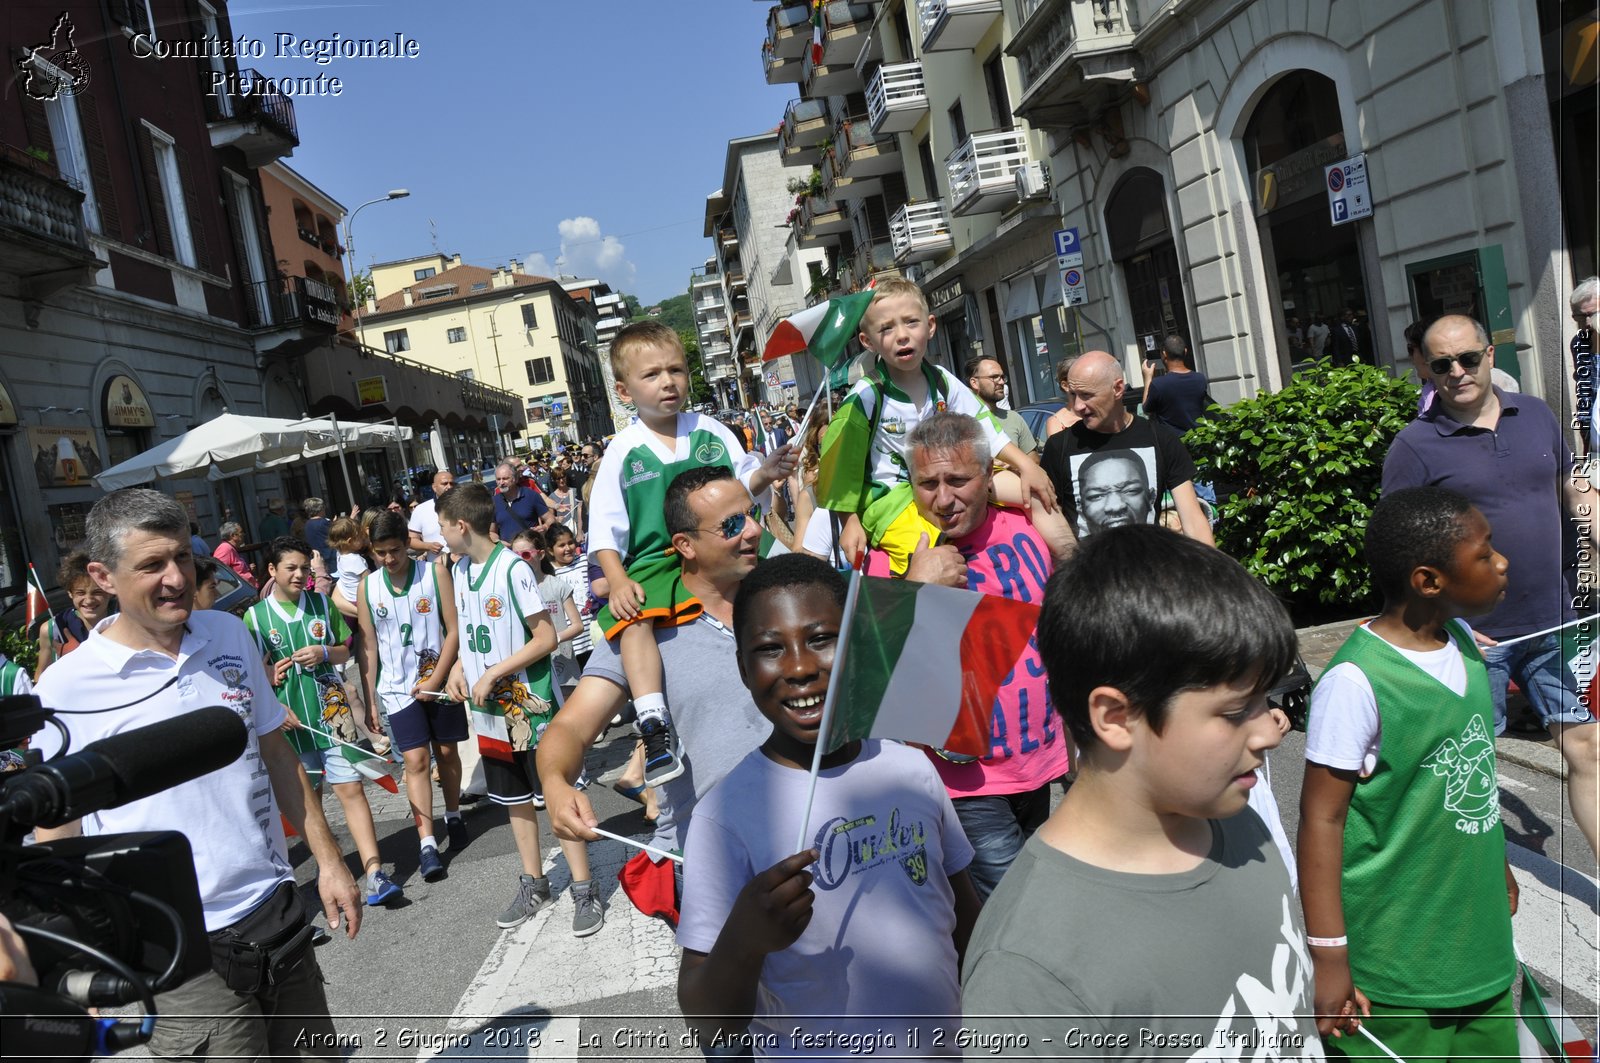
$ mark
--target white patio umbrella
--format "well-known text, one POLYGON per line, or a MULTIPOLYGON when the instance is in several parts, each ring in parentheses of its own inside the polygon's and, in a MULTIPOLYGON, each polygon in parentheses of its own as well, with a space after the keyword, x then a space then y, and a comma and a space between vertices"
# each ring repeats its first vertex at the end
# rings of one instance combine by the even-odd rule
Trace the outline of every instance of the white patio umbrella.
POLYGON ((158 478, 205 470, 211 480, 222 479, 255 471, 261 462, 300 456, 308 445, 325 446, 334 444, 337 438, 332 432, 283 419, 224 414, 93 477, 99 488, 108 491, 148 483, 158 478))

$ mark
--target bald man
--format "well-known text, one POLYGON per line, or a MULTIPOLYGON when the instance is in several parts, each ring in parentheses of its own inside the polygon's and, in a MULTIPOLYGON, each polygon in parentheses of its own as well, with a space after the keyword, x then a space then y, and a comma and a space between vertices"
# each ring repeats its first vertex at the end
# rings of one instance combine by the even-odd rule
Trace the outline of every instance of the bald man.
POLYGON ((1107 510, 1105 474, 1108 468, 1144 469, 1150 477, 1140 485, 1155 503, 1144 507, 1124 506, 1117 511, 1147 524, 1157 519, 1160 499, 1170 491, 1185 536, 1213 545, 1210 525, 1194 491, 1195 466, 1177 431, 1135 415, 1124 405, 1125 382, 1121 364, 1105 351, 1091 351, 1073 362, 1063 387, 1069 409, 1080 419, 1073 425, 1048 437, 1041 464, 1055 485, 1057 494, 1080 539, 1107 525, 1089 517, 1107 510), (1127 452, 1126 460, 1108 464, 1108 459, 1094 455, 1113 451, 1127 452))

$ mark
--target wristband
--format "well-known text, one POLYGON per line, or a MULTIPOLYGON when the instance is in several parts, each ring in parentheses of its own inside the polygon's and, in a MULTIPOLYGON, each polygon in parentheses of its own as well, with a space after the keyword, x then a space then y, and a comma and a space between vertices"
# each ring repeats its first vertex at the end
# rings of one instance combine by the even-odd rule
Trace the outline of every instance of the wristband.
POLYGON ((325 644, 323 645, 324 653, 324 661, 327 662, 330 658, 330 654, 328 646, 325 644))
POLYGON ((1344 947, 1348 945, 1348 937, 1343 935, 1331 938, 1318 937, 1307 935, 1306 940, 1309 945, 1317 947, 1344 947))

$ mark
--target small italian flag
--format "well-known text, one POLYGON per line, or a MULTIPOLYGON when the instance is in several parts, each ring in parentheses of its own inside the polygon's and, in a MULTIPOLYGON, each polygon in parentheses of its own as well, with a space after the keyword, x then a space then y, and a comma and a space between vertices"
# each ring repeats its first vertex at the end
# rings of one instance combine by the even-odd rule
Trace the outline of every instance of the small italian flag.
POLYGON ((1520 965, 1522 981, 1522 1005, 1518 1033, 1522 1060, 1548 1059, 1560 1063, 1594 1063, 1594 1048, 1564 1009, 1559 1000, 1548 995, 1524 961, 1520 965))
POLYGON ((990 753, 991 721, 997 693, 1036 629, 1040 608, 994 595, 900 580, 866 577, 857 572, 852 577, 829 695, 831 710, 824 745, 825 754, 857 739, 876 738, 912 742, 977 757, 990 753))
POLYGON ((341 750, 349 765, 368 780, 377 784, 392 794, 398 794, 398 787, 394 779, 383 766, 392 762, 388 758, 369 752, 357 746, 342 743, 341 750))
POLYGON ((763 351, 763 360, 767 361, 787 355, 808 352, 829 369, 841 361, 846 353, 850 339, 856 335, 860 322, 872 300, 874 293, 871 288, 862 291, 832 298, 800 312, 780 322, 767 342, 763 351))
POLYGON ((1582 704, 1594 711, 1600 704, 1600 654, 1597 650, 1597 636, 1600 632, 1600 621, 1591 618, 1570 622, 1561 629, 1562 656, 1574 681, 1576 693, 1582 704))
POLYGON ((56 638, 54 617, 49 608, 48 600, 39 577, 31 562, 28 566, 28 574, 26 608, 26 629, 30 637, 36 634, 36 626, 42 618, 47 619, 50 626, 52 639, 56 638))
POLYGON ((824 24, 823 11, 824 0, 812 0, 812 10, 813 40, 811 50, 811 60, 813 65, 821 65, 823 61, 824 24))

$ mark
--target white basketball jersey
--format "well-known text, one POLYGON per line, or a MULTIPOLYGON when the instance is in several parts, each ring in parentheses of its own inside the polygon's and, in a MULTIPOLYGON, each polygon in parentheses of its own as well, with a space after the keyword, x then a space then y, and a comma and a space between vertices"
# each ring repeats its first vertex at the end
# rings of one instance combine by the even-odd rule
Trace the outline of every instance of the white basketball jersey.
POLYGON ((411 702, 410 692, 417 682, 430 677, 440 658, 444 635, 439 615, 439 588, 434 564, 412 559, 407 580, 403 586, 394 586, 387 571, 382 568, 364 577, 369 617, 375 632, 378 655, 376 690, 386 712, 398 710, 411 702))

